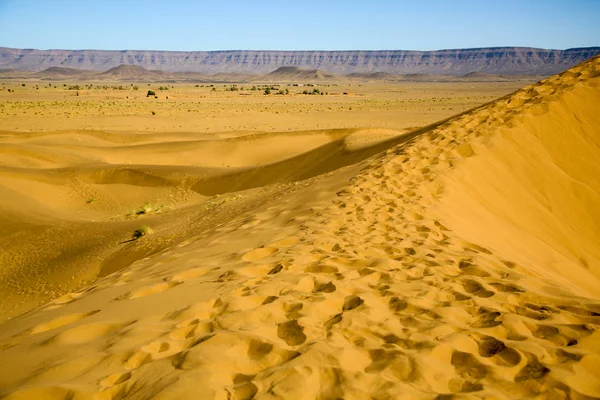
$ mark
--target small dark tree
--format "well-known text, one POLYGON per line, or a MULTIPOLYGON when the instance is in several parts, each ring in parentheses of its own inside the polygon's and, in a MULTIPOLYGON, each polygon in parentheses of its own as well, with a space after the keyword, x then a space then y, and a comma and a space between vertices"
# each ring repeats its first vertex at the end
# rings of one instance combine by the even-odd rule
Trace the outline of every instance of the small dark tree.
POLYGON ((155 96, 155 92, 151 90, 148 90, 147 95, 147 97, 154 96, 155 96))

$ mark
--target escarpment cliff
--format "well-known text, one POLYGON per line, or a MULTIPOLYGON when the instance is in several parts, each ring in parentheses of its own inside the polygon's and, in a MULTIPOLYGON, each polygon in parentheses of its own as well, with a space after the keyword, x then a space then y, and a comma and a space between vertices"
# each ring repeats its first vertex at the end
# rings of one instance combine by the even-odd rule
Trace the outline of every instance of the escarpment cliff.
POLYGON ((89 70, 104 71, 124 64, 138 66, 151 70, 160 70, 169 72, 230 73, 265 74, 282 67, 290 66, 339 74, 384 72, 394 74, 413 74, 462 75, 470 73, 551 75, 569 68, 600 53, 600 47, 578 48, 563 50, 555 50, 515 47, 462 49, 431 51, 408 51, 400 50, 378 51, 261 51, 247 50, 225 51, 192 51, 188 52, 174 51, 132 50, 113 51, 101 50, 45 50, 0 48, 0 68, 28 71, 41 71, 50 67, 63 67, 89 70))

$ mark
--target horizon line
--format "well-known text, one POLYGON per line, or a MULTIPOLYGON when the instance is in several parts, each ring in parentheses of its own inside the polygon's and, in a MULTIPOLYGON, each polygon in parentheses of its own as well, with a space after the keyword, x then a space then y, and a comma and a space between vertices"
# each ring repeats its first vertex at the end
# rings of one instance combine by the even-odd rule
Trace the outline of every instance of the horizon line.
POLYGON ((106 49, 84 48, 75 49, 59 48, 49 48, 45 49, 33 48, 25 48, 0 46, 0 48, 16 50, 39 51, 94 51, 117 52, 125 52, 129 51, 142 52, 170 52, 189 53, 200 52, 205 53, 228 52, 321 52, 434 52, 472 50, 495 49, 529 49, 551 51, 562 51, 600 48, 600 44, 596 46, 572 47, 561 49, 545 48, 525 46, 500 46, 478 47, 452 48, 429 50, 397 49, 388 49, 366 50, 362 49, 344 50, 317 50, 313 49, 297 50, 252 49, 231 49, 209 50, 175 50, 153 49, 106 49))

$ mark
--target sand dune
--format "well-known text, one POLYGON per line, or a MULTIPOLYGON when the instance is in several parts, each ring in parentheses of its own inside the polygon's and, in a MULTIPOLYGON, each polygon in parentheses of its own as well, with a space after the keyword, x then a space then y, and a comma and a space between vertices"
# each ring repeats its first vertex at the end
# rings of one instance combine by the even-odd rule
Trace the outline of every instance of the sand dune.
MULTIPOLYGON (((346 130, 273 135, 252 135, 204 141, 193 138, 182 145, 172 137, 149 136, 141 143, 125 135, 120 143, 110 134, 91 132, 88 145, 72 144, 78 133, 53 143, 51 134, 29 134, 22 139, 6 134, 0 143, 11 164, 0 169, 2 225, 16 227, 3 238, 13 240, 46 224, 57 225, 52 236, 36 237, 40 249, 59 234, 65 246, 79 246, 65 266, 52 268, 53 257, 38 271, 2 269, 8 300, 33 301, 32 288, 98 276, 102 278, 52 300, 44 306, 5 322, 0 327, 0 396, 9 399, 41 398, 56 399, 201 399, 395 399, 492 398, 586 399, 600 397, 600 313, 599 192, 600 121, 596 109, 600 99, 600 60, 600 56, 568 71, 451 118, 412 132, 388 130, 346 130), (127 195, 137 198, 149 187, 175 199, 169 212, 151 206, 133 217, 110 215, 127 195), (118 251, 90 254, 85 249, 95 235, 108 244, 123 240, 118 251), (128 234, 146 217, 156 232, 128 242, 128 234), (235 153, 242 144, 266 149, 265 159, 235 153), (93 192, 100 200, 90 205, 70 198, 93 192), (68 237, 78 223, 88 239, 68 237), (219 167, 216 152, 236 167, 219 167), (105 260, 94 272, 81 266, 105 260), (156 156, 156 166, 140 161, 156 156), (20 214, 25 210, 38 213, 33 217, 20 214), (53 192, 47 199, 33 194, 53 192), (19 219, 33 225, 23 229, 19 219)), ((13 258, 35 253, 35 242, 13 258)))
MULTIPOLYGON (((129 250, 118 245, 143 223, 168 224, 179 215, 199 213, 231 199, 214 197, 240 191, 257 190, 266 185, 290 185, 296 180, 309 178, 365 158, 379 151, 380 142, 399 136, 403 132, 379 129, 341 130, 283 133, 255 133, 214 139, 215 135, 170 134, 115 134, 97 131, 6 134, 0 141, 0 189, 5 194, 0 202, 2 210, 0 235, 6 243, 6 250, 0 253, 0 263, 14 265, 2 271, 4 279, 0 286, 6 292, 24 292, 22 296, 9 296, 0 307, 1 314, 14 315, 71 287, 78 287, 85 280, 92 280, 102 267, 101 258, 124 258, 119 264, 130 262, 129 250), (61 253, 63 249, 83 247, 95 254, 82 270, 80 256, 89 257, 82 251, 74 251, 75 255, 61 253), (25 271, 41 275, 39 279, 18 281, 25 271), (62 241, 51 241, 53 235, 69 235, 62 241), (136 211, 144 208, 143 222, 137 219, 136 211), (58 262, 61 266, 58 273, 51 265, 58 262), (76 277, 64 282, 65 273, 76 277), (48 228, 43 240, 39 235, 48 228)), ((185 234, 178 228, 168 234, 177 237, 185 234)))

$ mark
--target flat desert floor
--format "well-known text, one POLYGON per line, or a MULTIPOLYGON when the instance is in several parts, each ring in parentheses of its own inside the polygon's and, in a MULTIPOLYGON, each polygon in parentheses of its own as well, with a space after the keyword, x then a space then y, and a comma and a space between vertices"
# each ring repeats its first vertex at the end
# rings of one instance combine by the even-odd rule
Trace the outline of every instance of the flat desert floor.
POLYGON ((0 399, 507 399, 587 399, 600 397, 600 115, 600 57, 570 70, 537 83, 513 82, 410 83, 337 81, 301 87, 281 84, 264 96, 261 84, 215 84, 0 81, 0 350, 0 399), (325 95, 304 95, 317 89, 325 95))

